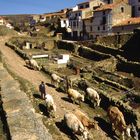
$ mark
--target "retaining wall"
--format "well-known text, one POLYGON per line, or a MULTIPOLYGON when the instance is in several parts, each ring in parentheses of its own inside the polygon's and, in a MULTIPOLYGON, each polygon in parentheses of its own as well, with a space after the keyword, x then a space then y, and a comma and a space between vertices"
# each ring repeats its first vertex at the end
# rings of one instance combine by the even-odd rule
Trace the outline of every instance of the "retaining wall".
POLYGON ((40 114, 36 113, 30 101, 25 92, 21 91, 20 88, 20 84, 15 80, 11 77, 11 76, 3 66, 1 62, 0 65, 0 75, 1 83, 0 81, 1 89, 1 93, 3 104, 3 108, 6 114, 6 117, 9 128, 10 134, 12 140, 26 140, 24 139, 32 140, 52 140, 52 136, 50 135, 48 131, 44 125, 42 121, 42 117, 40 114))

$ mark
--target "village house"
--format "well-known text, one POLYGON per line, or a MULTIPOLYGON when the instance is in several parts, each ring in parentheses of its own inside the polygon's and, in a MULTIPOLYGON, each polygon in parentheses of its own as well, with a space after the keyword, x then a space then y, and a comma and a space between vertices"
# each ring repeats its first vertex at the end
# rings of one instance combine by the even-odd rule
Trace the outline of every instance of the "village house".
POLYGON ((70 9, 66 8, 64 9, 63 9, 57 12, 47 13, 43 14, 44 17, 46 17, 46 19, 59 18, 66 18, 67 13, 69 10, 70 9))
POLYGON ((83 19, 85 18, 87 10, 89 10, 89 2, 84 2, 77 5, 77 6, 72 9, 73 10, 69 12, 69 25, 71 29, 71 37, 75 39, 82 39, 84 37, 84 33, 85 25, 83 23, 83 19))
POLYGON ((33 19, 33 20, 36 24, 40 19, 40 15, 32 15, 33 19))
POLYGON ((111 35, 113 34, 112 27, 117 24, 131 17, 131 7, 128 3, 121 1, 123 2, 118 2, 117 4, 117 2, 110 4, 103 5, 98 8, 95 10, 94 10, 93 27, 93 35, 94 37, 103 36, 111 35))
POLYGON ((6 24, 6 20, 2 17, 0 15, 0 25, 5 25, 6 24))
POLYGON ((134 17, 130 18, 119 23, 113 26, 113 32, 117 34, 118 34, 133 33, 134 31, 134 29, 140 28, 140 17, 134 17))

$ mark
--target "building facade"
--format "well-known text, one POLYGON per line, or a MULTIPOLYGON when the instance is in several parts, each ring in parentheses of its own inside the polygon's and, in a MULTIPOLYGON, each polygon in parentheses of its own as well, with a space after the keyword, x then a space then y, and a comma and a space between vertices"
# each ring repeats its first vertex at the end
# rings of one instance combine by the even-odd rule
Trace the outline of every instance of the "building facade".
POLYGON ((86 13, 89 9, 89 2, 86 2, 78 4, 76 7, 75 6, 71 12, 69 12, 69 19, 68 17, 69 21, 69 25, 71 29, 71 37, 74 39, 82 39, 84 38, 84 34, 85 26, 83 21, 84 17, 85 19, 86 13))
POLYGON ((133 33, 135 29, 140 28, 140 17, 136 17, 134 18, 130 18, 117 24, 113 26, 113 32, 116 34, 122 34, 129 33, 133 33))
POLYGON ((98 8, 94 11, 93 24, 93 36, 95 37, 100 36, 104 36, 113 34, 112 28, 114 25, 131 17, 131 6, 128 4, 124 2, 118 2, 120 3, 107 4, 102 6, 98 8))

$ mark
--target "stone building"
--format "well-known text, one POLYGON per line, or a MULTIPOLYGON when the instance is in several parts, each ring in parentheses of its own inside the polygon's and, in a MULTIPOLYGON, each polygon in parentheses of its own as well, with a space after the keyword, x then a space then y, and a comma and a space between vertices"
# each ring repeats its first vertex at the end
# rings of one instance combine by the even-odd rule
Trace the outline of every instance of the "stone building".
POLYGON ((134 29, 136 29, 140 27, 140 17, 135 18, 137 17, 134 18, 130 18, 119 23, 114 26, 113 27, 113 32, 117 34, 118 34, 133 33, 134 31, 134 29))
POLYGON ((117 24, 131 17, 131 7, 128 3, 124 2, 117 2, 119 3, 106 4, 101 6, 95 10, 94 11, 93 26, 93 36, 95 37, 100 36, 104 36, 113 34, 112 27, 117 24))
POLYGON ((87 10, 88 12, 89 10, 89 2, 83 2, 85 3, 81 3, 77 5, 77 6, 73 8, 71 12, 69 12, 69 18, 68 16, 69 20, 69 25, 71 29, 71 37, 75 39, 83 39, 84 35, 84 32, 85 26, 83 22, 84 17, 85 18, 87 10))
POLYGON ((5 25, 6 24, 6 20, 2 17, 0 15, 0 25, 5 25))

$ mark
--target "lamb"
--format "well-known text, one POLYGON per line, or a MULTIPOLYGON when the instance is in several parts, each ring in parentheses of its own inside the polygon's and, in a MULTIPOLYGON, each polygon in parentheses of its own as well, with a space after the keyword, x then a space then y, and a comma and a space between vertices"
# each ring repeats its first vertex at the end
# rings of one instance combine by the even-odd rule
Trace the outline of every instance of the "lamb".
POLYGON ((54 73, 52 73, 51 76, 51 84, 55 86, 54 87, 58 88, 58 84, 62 81, 64 80, 64 79, 54 73))
POLYGON ((77 134, 82 135, 83 139, 83 140, 87 140, 88 139, 89 131, 88 133, 87 129, 85 129, 83 125, 76 116, 72 113, 65 113, 64 117, 64 121, 65 123, 68 127, 69 128, 71 129, 74 134, 77 134))
POLYGON ((97 107, 100 106, 101 99, 100 99, 99 95, 96 90, 93 89, 89 87, 87 89, 86 87, 87 98, 94 104, 94 108, 96 105, 97 107))
POLYGON ((81 111, 77 109, 74 109, 73 111, 77 118, 80 120, 84 127, 88 128, 89 129, 94 128, 98 130, 99 129, 98 126, 97 122, 93 121, 91 121, 91 120, 86 114, 81 111))
POLYGON ((56 106, 54 102, 53 98, 50 94, 46 94, 45 96, 45 100, 48 113, 49 113, 49 117, 52 117, 50 116, 55 117, 56 107, 56 106))
POLYGON ((126 124, 125 119, 124 121, 124 117, 122 113, 118 108, 114 106, 110 106, 108 109, 108 114, 110 121, 112 124, 112 128, 116 130, 117 129, 122 135, 122 139, 124 140, 124 135, 129 136, 127 137, 131 137, 130 133, 130 129, 126 124))
POLYGON ((35 70, 40 70, 40 68, 37 63, 34 59, 28 59, 30 60, 25 60, 26 66, 34 69, 35 70))
POLYGON ((77 100, 80 105, 81 101, 85 102, 84 101, 84 95, 80 94, 78 91, 71 88, 69 88, 68 91, 68 97, 72 99, 70 100, 72 100, 74 104, 77 100))

